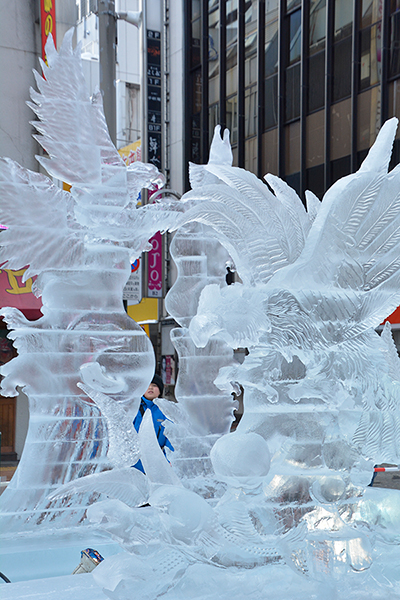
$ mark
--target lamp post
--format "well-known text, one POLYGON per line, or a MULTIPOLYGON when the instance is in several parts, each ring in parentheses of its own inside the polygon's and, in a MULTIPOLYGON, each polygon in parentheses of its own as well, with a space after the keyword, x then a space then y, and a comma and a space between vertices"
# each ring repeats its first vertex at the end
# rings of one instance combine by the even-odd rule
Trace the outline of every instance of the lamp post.
POLYGON ((116 144, 116 45, 117 41, 116 36, 116 25, 115 0, 99 0, 98 8, 99 30, 99 39, 100 79, 100 86, 103 96, 103 106, 106 120, 110 136, 113 143, 116 144))

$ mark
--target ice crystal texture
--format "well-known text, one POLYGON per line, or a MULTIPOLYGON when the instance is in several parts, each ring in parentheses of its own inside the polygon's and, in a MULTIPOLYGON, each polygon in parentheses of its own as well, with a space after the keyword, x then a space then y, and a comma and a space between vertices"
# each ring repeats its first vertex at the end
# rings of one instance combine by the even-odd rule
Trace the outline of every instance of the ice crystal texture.
POLYGON ((30 324, 14 309, 3 309, 20 356, 3 368, 3 393, 13 394, 17 385, 24 385, 30 399, 30 427, 21 465, 1 501, 10 532, 59 524, 72 529, 84 516, 119 543, 123 552, 103 561, 92 573, 105 595, 115 600, 148 599, 278 599, 400 598, 399 552, 400 516, 398 491, 368 488, 376 462, 400 463, 400 362, 387 324, 380 335, 375 330, 400 303, 400 167, 387 171, 398 120, 387 121, 359 171, 334 183, 321 202, 308 191, 306 209, 294 191, 274 175, 266 176, 267 184, 244 170, 233 167, 228 133, 216 130, 207 165, 190 165, 191 190, 181 201, 136 208, 137 191, 160 176, 148 165, 125 168, 109 139, 99 98, 86 97, 78 52, 72 50, 69 33, 59 54, 48 44, 49 67, 43 66, 45 79, 37 77, 39 92, 31 92, 40 140, 50 157, 39 159, 49 174, 72 184, 71 194, 61 191, 42 175, 27 172, 11 161, 2 160, 0 174, 3 191, 1 222, 9 227, 2 235, 2 258, 13 269, 29 264, 44 305, 42 320, 30 324), (153 374, 154 360, 147 336, 124 313, 121 299, 131 257, 146 248, 149 237, 159 229, 178 230, 171 249, 179 276, 165 303, 180 326, 171 334, 181 362, 175 404, 160 400, 160 407, 170 420, 165 429, 176 449, 166 460, 158 444, 150 415, 145 414, 138 435, 131 425, 141 394, 153 374), (229 433, 233 410, 231 393, 239 384, 244 390, 244 415, 235 433, 229 433), (225 286, 224 263, 233 259, 241 281, 225 286), (233 349, 246 348, 244 363, 233 361, 233 349), (146 475, 130 468, 140 455, 146 475))

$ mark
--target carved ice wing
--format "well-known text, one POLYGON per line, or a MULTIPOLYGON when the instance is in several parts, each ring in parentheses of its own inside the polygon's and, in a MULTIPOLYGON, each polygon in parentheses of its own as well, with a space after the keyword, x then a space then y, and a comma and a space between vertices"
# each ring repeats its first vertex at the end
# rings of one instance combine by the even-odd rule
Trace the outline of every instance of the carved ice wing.
POLYGON ((78 382, 78 387, 95 402, 107 422, 109 445, 107 456, 111 464, 116 467, 126 466, 129 467, 137 463, 140 457, 140 453, 137 433, 133 425, 133 422, 122 406, 112 398, 92 388, 85 383, 78 382))
POLYGON ((295 263, 275 275, 271 284, 293 290, 302 305, 310 308, 318 319, 347 322, 346 338, 350 338, 368 328, 378 326, 400 303, 400 166, 387 174, 393 140, 397 125, 397 119, 391 119, 382 128, 375 143, 358 172, 336 182, 325 195, 322 205, 309 233, 303 252, 295 263))
POLYGON ((8 268, 17 270, 29 264, 29 269, 24 273, 25 280, 47 268, 63 268, 79 264, 84 250, 83 235, 73 218, 72 198, 70 194, 58 188, 45 176, 25 169, 10 159, 0 159, 0 181, 1 193, 0 222, 8 228, 1 233, 0 263, 4 263, 8 268))
POLYGON ((286 189, 286 184, 277 178, 271 177, 271 185, 274 189, 276 196, 254 175, 241 169, 222 165, 207 164, 204 169, 219 179, 222 183, 198 188, 187 194, 187 199, 204 200, 186 215, 187 221, 197 221, 213 227, 221 236, 221 243, 227 248, 235 262, 238 271, 243 281, 252 285, 259 283, 266 283, 276 271, 296 261, 302 251, 311 222, 300 200, 292 190, 286 189))
POLYGON ((56 489, 49 497, 50 500, 61 499, 73 494, 95 492, 105 494, 109 497, 119 500, 131 507, 136 507, 148 501, 149 491, 148 481, 146 477, 142 472, 135 468, 130 467, 126 467, 121 469, 115 469, 92 474, 72 481, 56 489))
POLYGON ((70 29, 65 35, 59 54, 55 48, 50 34, 46 46, 48 66, 41 60, 43 77, 34 72, 39 93, 32 89, 30 90, 32 101, 27 103, 40 120, 32 123, 40 135, 34 136, 48 154, 50 159, 38 155, 37 159, 50 175, 70 184, 83 185, 96 185, 103 184, 119 171, 126 168, 109 136, 103 111, 100 93, 96 94, 91 101, 86 89, 80 54, 81 50, 79 44, 73 51, 72 40, 74 30, 70 29))

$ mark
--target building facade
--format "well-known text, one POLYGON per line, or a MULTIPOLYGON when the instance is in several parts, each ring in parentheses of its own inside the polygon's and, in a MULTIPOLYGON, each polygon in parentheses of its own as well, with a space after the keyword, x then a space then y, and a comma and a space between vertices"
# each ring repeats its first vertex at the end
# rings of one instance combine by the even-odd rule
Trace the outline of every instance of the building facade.
MULTIPOLYGON (((185 25, 187 60, 185 73, 188 111, 185 124, 187 158, 195 162, 206 162, 214 127, 218 123, 229 128, 234 151, 234 164, 248 169, 261 177, 268 172, 279 175, 303 197, 305 190, 310 189, 320 198, 337 179, 357 170, 372 144, 383 122, 393 116, 400 117, 400 1, 396 0, 194 0, 186 3, 185 25)), ((393 165, 400 161, 400 130, 393 151, 393 165)))

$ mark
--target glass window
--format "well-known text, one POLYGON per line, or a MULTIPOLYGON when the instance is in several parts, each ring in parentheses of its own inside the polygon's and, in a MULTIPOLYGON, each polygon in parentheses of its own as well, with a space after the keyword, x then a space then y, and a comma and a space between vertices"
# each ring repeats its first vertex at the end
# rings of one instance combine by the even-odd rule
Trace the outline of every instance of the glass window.
POLYGON ((290 67, 285 70, 285 88, 286 92, 285 97, 285 120, 286 122, 294 119, 300 116, 300 64, 298 63, 290 67))
POLYGON ((252 32, 257 29, 257 18, 258 4, 258 0, 250 0, 246 2, 245 17, 245 23, 246 35, 248 35, 252 32))
POLYGON ((289 64, 292 64, 300 59, 301 49, 301 9, 292 13, 289 17, 289 64))
POLYGON ((257 131, 257 89, 256 85, 246 89, 245 92, 245 138, 247 138, 256 135, 257 131))
POLYGON ((192 10, 191 18, 193 19, 200 16, 200 0, 192 0, 191 5, 191 12, 192 10))
POLYGON ((310 0, 309 34, 309 53, 312 54, 319 51, 325 47, 326 25, 326 0, 310 0))
POLYGON ((361 90, 376 84, 380 81, 381 77, 381 24, 376 25, 368 29, 361 31, 360 69, 360 88, 361 90))
POLYGON ((334 30, 335 41, 337 41, 352 34, 353 12, 353 0, 335 0, 334 30))
POLYGON ((306 186, 307 190, 311 190, 319 199, 322 199, 325 191, 324 178, 324 164, 312 167, 306 170, 306 186))
POLYGON ((310 168, 324 163, 325 152, 324 131, 325 111, 323 110, 309 115, 306 120, 306 167, 310 168))
POLYGON ((309 59, 309 79, 307 103, 307 111, 310 112, 320 109, 324 106, 325 90, 325 51, 312 55, 309 59))
POLYGON ((365 28, 381 20, 382 18, 382 0, 362 0, 361 7, 361 28, 365 28))
POLYGON ((219 97, 219 42, 220 28, 219 9, 213 11, 209 14, 208 21, 209 29, 208 61, 209 83, 209 104, 213 104, 214 102, 218 101, 219 97))
POLYGON ((277 127, 263 134, 262 139, 262 170, 263 174, 270 173, 278 175, 278 132, 277 127))
POLYGON ((331 161, 331 180, 332 184, 341 178, 346 176, 351 173, 351 159, 350 155, 331 161))
POLYGON ((352 54, 351 37, 347 37, 338 43, 334 44, 333 51, 333 76, 332 97, 332 101, 335 102, 351 94, 351 58, 352 54))
POLYGON ((201 28, 200 19, 196 19, 196 20, 192 22, 191 29, 191 66, 194 67, 200 64, 200 50, 201 28))
POLYGON ((380 120, 381 116, 380 111, 380 86, 376 86, 358 95, 358 107, 357 130, 357 150, 361 150, 370 148, 374 142, 381 125, 380 120))
POLYGON ((391 8, 390 6, 391 12, 395 12, 396 10, 400 10, 400 0, 391 0, 391 8))
POLYGON ((400 75, 400 10, 391 17, 390 24, 390 59, 389 76, 392 77, 400 75))
POLYGON ((219 104, 215 104, 215 105, 209 107, 209 144, 211 144, 213 138, 215 126, 219 124, 219 104))
POLYGON ((334 160, 350 154, 351 150, 351 99, 347 99, 336 104, 331 107, 331 160, 334 160))
POLYGON ((253 33, 245 39, 245 85, 247 86, 257 82, 257 33, 253 33))
MULTIPOLYGON (((400 120, 400 80, 396 80, 389 83, 389 118, 395 116, 400 120)), ((397 128, 396 138, 400 138, 400 127, 397 128)))
POLYGON ((296 7, 301 5, 301 0, 286 0, 286 10, 287 12, 291 10, 296 7))
POLYGON ((277 93, 277 75, 275 75, 265 80, 265 98, 264 121, 264 129, 269 129, 277 125, 277 114, 278 110, 277 93))
POLYGON ((274 21, 278 19, 278 0, 265 0, 265 21, 266 27, 270 22, 274 21))
POLYGON ((289 175, 300 171, 300 122, 298 121, 285 126, 285 174, 289 175))
POLYGON ((300 196, 301 192, 300 191, 300 172, 297 172, 297 173, 286 175, 285 178, 286 183, 300 196))
POLYGON ((245 140, 244 151, 245 149, 245 163, 244 168, 249 171, 253 173, 257 173, 257 137, 252 137, 252 138, 245 140))
POLYGON ((229 130, 231 135, 230 137, 232 145, 237 143, 238 124, 237 101, 237 96, 233 96, 235 97, 228 98, 226 102, 226 125, 229 130))
POLYGON ((237 43, 237 33, 238 23, 237 19, 238 15, 238 0, 227 0, 226 5, 226 34, 227 46, 233 43, 237 43))
POLYGON ((267 77, 277 72, 278 56, 278 21, 276 20, 267 25, 265 31, 265 76, 267 77))

